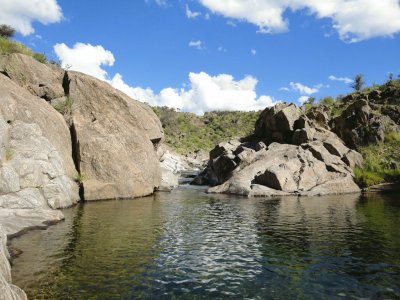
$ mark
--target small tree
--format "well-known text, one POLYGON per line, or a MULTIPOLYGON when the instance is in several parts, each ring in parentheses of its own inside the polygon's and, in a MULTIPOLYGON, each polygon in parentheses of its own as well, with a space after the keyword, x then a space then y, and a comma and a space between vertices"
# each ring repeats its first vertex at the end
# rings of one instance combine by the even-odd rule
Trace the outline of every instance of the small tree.
POLYGON ((354 81, 351 85, 351 86, 355 91, 360 92, 365 83, 364 78, 362 74, 357 74, 354 79, 354 81))
POLYGON ((315 97, 309 97, 308 100, 307 100, 303 103, 306 104, 313 105, 315 103, 316 99, 315 97))
POLYGON ((0 36, 7 39, 13 37, 16 31, 14 28, 8 25, 4 24, 3 24, 1 25, 0 26, 0 36))

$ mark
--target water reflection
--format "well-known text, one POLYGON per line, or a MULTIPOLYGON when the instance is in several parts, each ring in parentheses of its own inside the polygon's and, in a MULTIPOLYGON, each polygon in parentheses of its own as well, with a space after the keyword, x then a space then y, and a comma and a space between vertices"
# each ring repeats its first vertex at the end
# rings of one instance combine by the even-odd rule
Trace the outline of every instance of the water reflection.
POLYGON ((25 251, 23 255, 15 261, 13 272, 14 282, 24 288, 32 298, 77 298, 124 299, 139 298, 223 298, 229 296, 235 298, 281 299, 296 298, 318 299, 323 298, 400 298, 400 206, 395 196, 374 195, 366 197, 354 195, 308 198, 291 197, 271 199, 251 199, 220 195, 208 195, 196 188, 182 188, 170 193, 163 193, 143 199, 92 203, 65 211, 66 221, 45 231, 35 231, 13 241, 13 245, 25 251))

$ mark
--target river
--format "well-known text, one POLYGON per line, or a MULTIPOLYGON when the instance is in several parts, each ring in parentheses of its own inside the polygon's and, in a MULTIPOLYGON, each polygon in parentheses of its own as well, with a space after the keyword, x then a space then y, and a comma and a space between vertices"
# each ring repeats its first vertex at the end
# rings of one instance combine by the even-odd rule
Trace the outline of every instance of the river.
POLYGON ((400 195, 358 194, 323 197, 288 197, 267 199, 205 194, 203 188, 182 186, 171 193, 158 193, 152 196, 138 199, 87 203, 63 211, 66 220, 43 231, 33 231, 12 240, 12 246, 24 251, 13 263, 13 282, 25 290, 30 299, 177 299, 193 299, 228 298, 235 299, 321 299, 400 298, 400 195))

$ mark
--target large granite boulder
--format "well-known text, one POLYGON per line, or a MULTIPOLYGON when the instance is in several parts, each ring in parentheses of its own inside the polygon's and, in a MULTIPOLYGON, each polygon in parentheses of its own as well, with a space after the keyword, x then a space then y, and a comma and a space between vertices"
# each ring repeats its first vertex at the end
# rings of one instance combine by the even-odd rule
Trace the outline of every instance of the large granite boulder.
POLYGON ((33 96, 4 76, 0 74, 0 203, 0 208, 26 208, 25 198, 30 198, 22 195, 31 193, 30 203, 34 206, 29 208, 58 208, 71 206, 77 202, 79 198, 77 185, 72 178, 77 175, 71 156, 71 142, 68 128, 62 117, 43 100, 33 96))
POLYGON ((291 143, 292 138, 295 130, 295 122, 301 117, 302 113, 301 109, 292 103, 279 103, 274 106, 266 108, 261 114, 256 122, 255 127, 255 136, 262 137, 268 141, 268 142, 291 143))
POLYGON ((78 72, 68 72, 64 79, 64 89, 72 105, 69 118, 72 134, 75 159, 77 168, 83 178, 83 196, 85 200, 93 200, 138 197, 151 194, 160 183, 160 170, 156 150, 163 138, 163 130, 160 122, 149 106, 143 103, 133 100, 121 92, 113 88, 107 83, 78 72))
POLYGON ((62 86, 64 71, 60 68, 51 68, 47 65, 39 62, 32 57, 21 54, 11 54, 9 55, 4 55, 0 56, 0 73, 2 73, 11 79, 16 83, 27 90, 34 95, 47 101, 50 101, 64 96, 64 90, 62 86))

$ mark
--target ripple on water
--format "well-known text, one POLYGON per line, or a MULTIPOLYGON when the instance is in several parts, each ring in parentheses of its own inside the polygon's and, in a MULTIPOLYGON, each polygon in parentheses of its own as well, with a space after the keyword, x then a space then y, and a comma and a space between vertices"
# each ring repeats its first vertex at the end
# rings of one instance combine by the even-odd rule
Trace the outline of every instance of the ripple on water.
POLYGON ((57 299, 72 298, 128 299, 133 298, 244 298, 255 299, 275 298, 279 299, 300 298, 318 299, 323 298, 400 298, 400 206, 395 195, 386 199, 381 196, 361 197, 354 195, 332 197, 302 198, 250 199, 232 196, 216 195, 206 195, 200 189, 181 188, 171 193, 164 193, 141 199, 92 203, 65 210, 66 221, 45 231, 35 231, 14 240, 13 245, 25 251, 14 263, 13 274, 14 282, 24 288, 31 298, 57 299))

